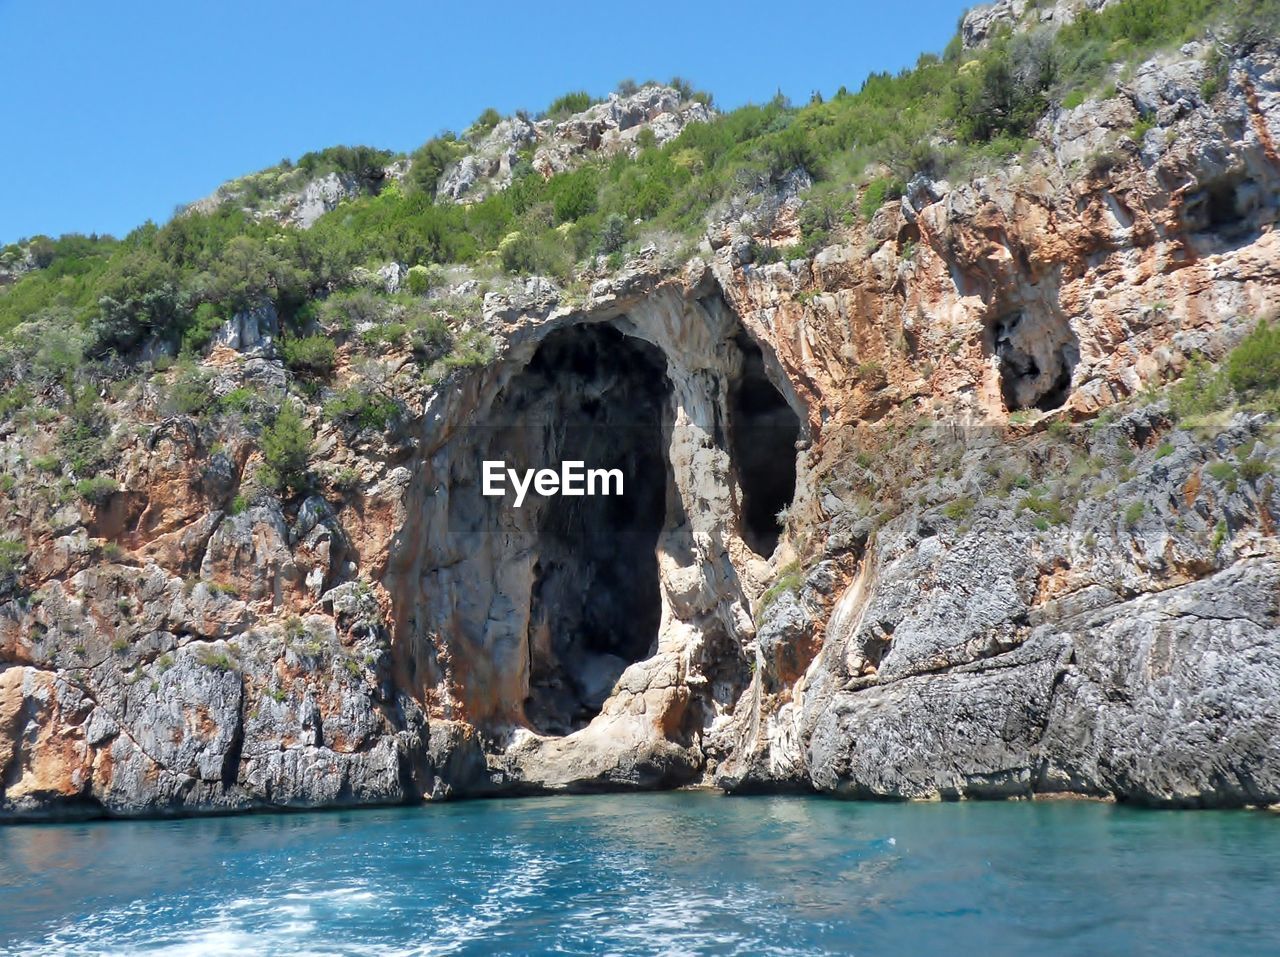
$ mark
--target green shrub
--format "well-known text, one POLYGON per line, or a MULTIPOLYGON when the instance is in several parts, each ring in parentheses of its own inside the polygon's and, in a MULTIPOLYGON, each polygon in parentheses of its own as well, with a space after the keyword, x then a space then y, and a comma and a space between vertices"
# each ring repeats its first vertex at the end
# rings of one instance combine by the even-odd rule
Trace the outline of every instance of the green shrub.
POLYGON ((352 146, 341 145, 303 154, 294 166, 309 177, 321 176, 331 172, 344 172, 363 177, 377 176, 394 158, 394 154, 387 150, 362 145, 352 146))
POLYGON ((586 91, 574 91, 563 95, 554 100, 547 109, 545 114, 547 118, 556 119, 563 119, 573 114, 583 112, 596 102, 592 96, 586 91))
POLYGON ((28 552, 25 542, 17 537, 0 537, 0 576, 9 577, 18 574, 24 566, 28 552))
POLYGON ((1226 521, 1220 520, 1215 527, 1210 547, 1212 552, 1216 554, 1225 542, 1229 531, 1226 521))
POLYGON ((433 275, 427 266, 419 264, 409 268, 406 274, 406 286, 409 292, 414 295, 422 295, 428 292, 433 284, 433 275))
POLYGON ((316 311, 318 321, 324 328, 343 331, 351 331, 361 325, 377 325, 385 322, 392 311, 392 303, 388 298, 369 289, 358 289, 352 291, 335 293, 321 302, 316 311))
POLYGON ((209 387, 209 377, 196 363, 185 361, 178 364, 171 373, 171 377, 165 401, 166 406, 172 411, 183 414, 199 414, 209 410, 214 399, 209 387))
POLYGON ((1196 356, 1190 362, 1181 380, 1169 388, 1170 409, 1176 419, 1184 419, 1211 414, 1230 405, 1230 387, 1226 377, 1207 363, 1202 357, 1196 356))
POLYGON ((96 506, 103 506, 120 488, 119 483, 113 478, 109 476, 97 476, 81 480, 76 485, 76 492, 83 499, 96 506))
POLYGON ((287 339, 283 342, 282 349, 286 365, 292 371, 301 375, 317 378, 327 377, 333 370, 336 359, 336 347, 333 341, 324 335, 312 335, 304 337, 287 339))
POLYGON ((1234 492, 1237 486, 1237 473, 1235 465, 1231 462, 1223 460, 1211 463, 1207 468, 1210 476, 1223 485, 1230 491, 1234 492))
POLYGON ((1043 35, 1017 34, 1008 41, 995 44, 978 60, 976 68, 959 72, 952 90, 951 114, 963 138, 970 142, 985 142, 1001 136, 1021 137, 1027 135, 1047 107, 1047 91, 1056 78, 1057 65, 1051 44, 1044 42, 1043 35))
POLYGON ((757 623, 762 620, 767 609, 779 598, 785 594, 798 592, 804 584, 805 576, 802 568, 798 562, 792 562, 780 570, 778 576, 773 583, 762 595, 758 605, 756 617, 757 623))
POLYGON ((213 303, 203 302, 197 306, 183 329, 181 336, 181 350, 185 353, 191 353, 203 350, 211 341, 214 335, 226 320, 220 308, 213 303))
POLYGON ((80 392, 71 406, 68 420, 59 433, 59 446, 64 463, 75 473, 90 477, 103 468, 107 460, 107 440, 111 431, 111 424, 95 391, 89 387, 80 392))
POLYGON ((243 413, 248 411, 252 406, 257 394, 251 387, 238 387, 225 394, 219 401, 220 408, 225 411, 235 413, 243 413))
POLYGON ((366 330, 361 336, 361 340, 366 346, 399 345, 408 333, 408 325, 398 322, 389 322, 366 330))
POLYGON ((408 179, 411 184, 428 197, 434 197, 438 180, 446 168, 466 153, 465 144, 460 144, 452 133, 447 133, 430 140, 411 154, 408 179))
POLYGON ((626 244, 628 233, 628 224, 625 217, 616 212, 610 214, 605 220, 600 232, 599 243, 599 250, 606 255, 618 252, 626 244))
POLYGON ((1229 355, 1226 365, 1227 377, 1232 387, 1241 395, 1254 397, 1280 389, 1280 327, 1263 320, 1229 355))
POLYGON ((547 190, 557 223, 572 223, 594 213, 599 192, 599 175, 593 166, 582 166, 581 169, 559 175, 547 181, 547 190))
POLYGON ((1265 459, 1252 457, 1242 458, 1239 464, 1239 474, 1242 479, 1251 483, 1269 474, 1270 470, 1269 464, 1265 459))
POLYGON ((349 467, 344 467, 335 471, 330 477, 331 482, 335 489, 342 491, 352 491, 359 485, 361 478, 360 472, 356 469, 349 467))
POLYGON ((453 342, 452 332, 444 319, 439 316, 428 313, 418 313, 410 316, 406 326, 406 332, 410 347, 421 356, 430 360, 445 354, 450 350, 453 342))
POLYGON ((1150 114, 1145 116, 1140 116, 1135 122, 1129 132, 1130 138, 1140 145, 1141 145, 1147 133, 1157 125, 1154 114, 1150 114))
POLYGON ((468 368, 481 367, 491 362, 495 354, 495 347, 492 339, 481 330, 473 329, 464 333, 456 343, 453 351, 443 360, 447 369, 468 368))
POLYGON ((1174 450, 1174 446, 1172 443, 1165 441, 1156 449, 1155 458, 1158 460, 1168 456, 1172 454, 1174 450))
POLYGON ((1023 498, 1019 504, 1020 508, 1029 510, 1036 513, 1046 521, 1052 524, 1064 524, 1069 522, 1071 517, 1070 509, 1060 498, 1047 496, 1036 492, 1032 492, 1023 498))
POLYGON ((232 312, 254 308, 268 298, 278 301, 298 292, 304 281, 304 277, 297 266, 278 245, 270 243, 265 235, 243 234, 230 238, 212 267, 212 294, 232 312))
POLYGON ((201 647, 197 653, 197 660, 203 666, 220 672, 230 672, 238 670, 238 666, 234 659, 226 652, 219 652, 207 647, 201 647))
POLYGON ((307 467, 312 447, 312 435, 299 414, 292 405, 286 402, 282 407, 274 422, 263 431, 260 442, 261 449, 269 473, 263 477, 264 482, 276 488, 300 488, 305 485, 307 477, 307 467))
POLYGON ((864 219, 869 220, 887 201, 901 197, 903 188, 900 182, 891 178, 881 178, 871 181, 864 190, 859 202, 859 208, 864 219))
POLYGON ((401 408, 393 399, 354 387, 350 387, 342 390, 324 406, 325 415, 333 421, 363 429, 370 428, 380 431, 386 431, 399 414, 401 408))
POLYGON ((502 119, 501 115, 494 107, 488 107, 481 113, 473 123, 468 132, 473 134, 480 135, 486 134, 494 129, 502 119))
POLYGON ((1134 501, 1129 504, 1124 513, 1124 520, 1127 526, 1131 526, 1136 525, 1146 512, 1146 504, 1141 501, 1134 501))
POLYGON ((20 383, 0 395, 0 422, 8 421, 15 413, 28 407, 33 397, 32 393, 26 385, 20 383))
POLYGON ((943 514, 949 519, 956 521, 960 520, 967 516, 972 510, 975 504, 972 497, 966 496, 954 499, 946 504, 943 508, 943 514))
POLYGON ((563 242, 553 235, 518 231, 508 235, 499 246, 499 256, 504 269, 511 273, 524 274, 542 274, 561 275, 568 269, 568 262, 563 242))

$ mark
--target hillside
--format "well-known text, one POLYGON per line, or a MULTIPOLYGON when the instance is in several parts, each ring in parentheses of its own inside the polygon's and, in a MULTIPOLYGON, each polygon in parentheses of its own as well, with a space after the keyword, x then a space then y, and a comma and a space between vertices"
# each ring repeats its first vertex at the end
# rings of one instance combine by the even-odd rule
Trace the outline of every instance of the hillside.
POLYGON ((1004 0, 968 13, 945 52, 803 107, 780 101, 723 112, 686 82, 625 84, 603 101, 571 92, 538 116, 489 114, 404 156, 368 147, 334 147, 231 182, 161 225, 146 224, 125 237, 29 238, 0 251, 0 818, 151 814, 690 784, 896 798, 1087 796, 1160 805, 1266 805, 1280 801, 1280 550, 1276 543, 1280 330, 1268 323, 1280 304, 1280 6, 1260 0, 1004 0), (635 478, 627 508, 546 498, 518 510, 479 494, 481 461, 495 457, 532 467, 588 456, 635 478))

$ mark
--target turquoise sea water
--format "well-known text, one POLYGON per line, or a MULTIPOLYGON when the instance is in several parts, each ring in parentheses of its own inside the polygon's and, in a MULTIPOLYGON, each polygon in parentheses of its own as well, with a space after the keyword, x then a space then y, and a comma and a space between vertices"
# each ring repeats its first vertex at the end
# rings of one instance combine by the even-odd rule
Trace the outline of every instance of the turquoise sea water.
POLYGON ((728 798, 699 793, 465 802, 419 808, 151 822, 121 822, 0 828, 0 953, 325 954, 810 954, 1109 955, 1280 955, 1280 816, 1246 812, 1153 812, 1075 803, 906 805, 843 803, 813 798, 728 798))

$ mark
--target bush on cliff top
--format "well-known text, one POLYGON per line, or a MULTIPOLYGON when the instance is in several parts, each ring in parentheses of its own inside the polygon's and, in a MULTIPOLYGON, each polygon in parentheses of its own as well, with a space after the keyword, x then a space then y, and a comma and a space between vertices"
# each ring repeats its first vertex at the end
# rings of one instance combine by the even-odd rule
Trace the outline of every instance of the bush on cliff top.
MULTIPOLYGON (((853 183, 871 162, 886 163, 898 181, 920 171, 937 174, 1018 149, 1048 104, 1099 83, 1110 61, 1132 60, 1201 32, 1213 19, 1233 16, 1242 23, 1260 22, 1277 0, 1122 0, 1057 31, 998 36, 980 51, 964 51, 954 41, 943 56, 925 54, 911 70, 869 75, 861 87, 796 109, 780 97, 689 126, 662 147, 647 139, 635 157, 619 156, 545 179, 531 169, 531 150, 522 151, 510 188, 465 206, 435 200, 435 186, 444 169, 472 148, 469 141, 444 133, 412 153, 407 183, 347 202, 304 232, 257 220, 230 204, 207 213, 190 212, 162 226, 146 224, 122 239, 67 236, 41 246, 44 267, 0 291, 0 334, 49 306, 63 307, 94 334, 90 355, 128 351, 153 334, 199 349, 207 340, 211 318, 270 299, 287 319, 309 299, 347 284, 353 267, 367 262, 466 263, 491 255, 512 272, 543 271, 568 277, 573 261, 598 251, 615 252, 626 235, 618 226, 639 219, 653 227, 690 232, 699 231, 709 210, 725 200, 761 190, 799 166, 821 181, 853 183)), ((309 175, 336 170, 376 178, 391 155, 364 147, 334 147, 277 168, 309 175)), ((551 106, 553 111, 582 107, 583 94, 571 94, 551 106)), ((868 209, 886 196, 875 185, 864 200, 868 209)))

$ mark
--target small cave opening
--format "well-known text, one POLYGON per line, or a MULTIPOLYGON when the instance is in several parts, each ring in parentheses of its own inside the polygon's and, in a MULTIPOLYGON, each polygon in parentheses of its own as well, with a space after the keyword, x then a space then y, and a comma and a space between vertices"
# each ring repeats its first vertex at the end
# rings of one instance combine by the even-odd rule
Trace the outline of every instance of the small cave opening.
POLYGON ((1207 232, 1216 234, 1224 240, 1236 240, 1254 232, 1259 225, 1257 213, 1266 203, 1266 192, 1259 183, 1247 178, 1241 173, 1232 173, 1207 181, 1199 188, 1188 193, 1184 199, 1181 211, 1182 224, 1188 232, 1197 233, 1207 232))
POLYGON ((1035 408, 1046 412, 1061 407, 1069 398, 1074 370, 1079 360, 1079 343, 1066 317, 1054 312, 1020 309, 1002 315, 990 328, 990 348, 998 359, 1002 398, 1007 411, 1035 408))
POLYGON ((796 442, 800 434, 800 421, 795 412, 767 375, 761 350, 745 333, 740 333, 734 340, 742 355, 741 371, 729 389, 729 429, 730 451, 742 495, 739 533, 752 551, 768 558, 777 546, 783 525, 778 516, 791 504, 796 488, 796 442))
POLYGON ((534 509, 533 577, 528 630, 529 684, 523 712, 532 726, 542 734, 565 735, 587 725, 598 713, 625 667, 652 654, 659 629, 662 606, 656 545, 665 521, 669 475, 663 434, 672 392, 662 351, 606 325, 581 325, 551 333, 506 390, 504 405, 519 415, 527 457, 538 459, 520 467, 554 467, 565 461, 582 461, 587 469, 620 470, 623 494, 559 495, 527 500, 524 507, 534 509))

